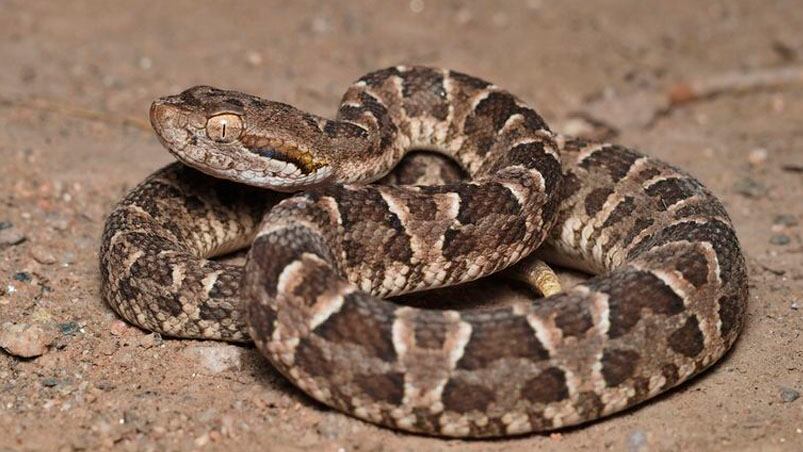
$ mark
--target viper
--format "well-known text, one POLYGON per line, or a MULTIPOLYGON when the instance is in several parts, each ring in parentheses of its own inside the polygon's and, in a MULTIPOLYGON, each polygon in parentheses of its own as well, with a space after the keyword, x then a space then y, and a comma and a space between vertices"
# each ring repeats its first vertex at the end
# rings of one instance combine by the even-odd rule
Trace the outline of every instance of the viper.
POLYGON ((259 351, 290 381, 320 402, 367 421, 410 432, 457 437, 502 436, 555 429, 596 419, 638 404, 685 381, 715 363, 734 344, 743 323, 748 292, 745 261, 731 222, 720 201, 694 177, 664 162, 620 145, 590 142, 554 133, 536 111, 507 91, 473 76, 440 68, 398 66, 366 74, 347 89, 334 120, 243 93, 201 86, 153 102, 150 122, 163 145, 181 161, 156 172, 131 191, 108 216, 100 250, 102 294, 112 308, 131 323, 169 336, 255 342, 259 351), (592 278, 533 301, 458 310, 397 304, 388 297, 474 280, 515 265, 534 265, 536 254, 549 262, 590 273, 592 278), (209 259, 250 245, 244 268, 209 259), (459 166, 458 170, 410 152, 423 149, 444 155, 459 166))

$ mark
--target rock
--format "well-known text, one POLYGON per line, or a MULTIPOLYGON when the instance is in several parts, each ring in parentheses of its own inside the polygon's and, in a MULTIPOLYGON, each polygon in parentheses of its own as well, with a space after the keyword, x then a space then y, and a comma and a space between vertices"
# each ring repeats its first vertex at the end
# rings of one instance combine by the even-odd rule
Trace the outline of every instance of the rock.
POLYGON ((759 198, 763 197, 768 193, 768 189, 762 184, 748 177, 746 177, 734 183, 734 189, 740 194, 749 198, 759 198))
POLYGON ((782 387, 780 391, 780 397, 783 402, 788 403, 794 402, 796 400, 800 397, 800 392, 794 389, 786 387, 782 387))
POLYGON ((25 282, 30 282, 32 279, 30 273, 24 272, 16 272, 13 277, 16 281, 25 282))
POLYGON ((778 225, 789 227, 795 226, 799 223, 797 219, 794 215, 786 214, 779 214, 774 217, 773 224, 778 225))
POLYGON ((237 346, 225 344, 204 345, 199 344, 192 345, 183 350, 184 355, 194 360, 204 368, 208 372, 214 375, 230 369, 240 369, 243 352, 242 348, 237 346))
POLYGON ((80 325, 76 322, 72 321, 70 322, 62 323, 58 324, 58 328, 62 335, 73 335, 80 331, 80 325))
POLYGON ((316 424, 316 430, 323 438, 331 440, 340 438, 341 436, 352 434, 356 423, 351 419, 338 413, 327 413, 322 415, 322 419, 316 424))
POLYGON ((628 440, 628 450, 632 452, 638 452, 647 449, 647 437, 645 433, 640 430, 636 430, 629 435, 628 440))
POLYGON ((784 234, 777 234, 772 236, 771 237, 769 241, 772 244, 781 246, 789 244, 791 240, 790 237, 784 234))
POLYGON ((56 257, 46 249, 42 247, 38 246, 34 246, 30 251, 31 257, 36 261, 41 264, 49 265, 56 262, 56 257))
POLYGON ((26 238, 23 234, 12 227, 8 227, 10 228, 0 229, 0 246, 9 246, 16 245, 23 242, 26 238))
POLYGON ((48 377, 41 380, 41 384, 46 387, 54 387, 58 385, 59 385, 60 381, 56 378, 52 377, 48 377))
POLYGON ((109 331, 111 335, 116 336, 123 336, 129 333, 134 330, 128 324, 121 320, 114 320, 109 327, 109 331))
POLYGON ((15 324, 7 321, 0 326, 0 346, 10 354, 14 356, 25 358, 31 358, 39 356, 45 353, 50 345, 55 341, 56 335, 54 331, 46 329, 39 325, 32 325, 23 323, 15 324))
POLYGON ((768 153, 766 149, 762 148, 757 148, 749 152, 747 159, 748 163, 752 166, 759 166, 766 162, 768 158, 768 153))
POLYGON ((138 342, 138 345, 143 348, 148 349, 161 345, 162 345, 163 341, 162 337, 159 333, 155 333, 148 334, 141 337, 138 342))

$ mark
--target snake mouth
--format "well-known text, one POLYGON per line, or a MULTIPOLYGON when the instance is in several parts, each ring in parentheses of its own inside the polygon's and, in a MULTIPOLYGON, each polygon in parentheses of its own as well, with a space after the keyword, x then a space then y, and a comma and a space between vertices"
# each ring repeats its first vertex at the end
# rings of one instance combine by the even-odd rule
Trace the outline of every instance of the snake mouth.
POLYGON ((283 163, 291 165, 296 168, 304 175, 309 175, 326 166, 325 164, 315 160, 309 152, 305 152, 297 149, 290 149, 286 150, 273 147, 262 147, 264 148, 248 149, 248 151, 270 161, 283 163))

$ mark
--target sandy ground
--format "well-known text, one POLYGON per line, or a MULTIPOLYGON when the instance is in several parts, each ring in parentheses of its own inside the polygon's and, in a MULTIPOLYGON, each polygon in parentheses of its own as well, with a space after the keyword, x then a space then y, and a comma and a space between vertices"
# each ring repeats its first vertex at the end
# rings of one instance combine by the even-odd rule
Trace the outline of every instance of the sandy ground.
POLYGON ((0 0, 0 291, 0 323, 5 334, 28 341, 37 330, 48 347, 41 356, 27 359, 0 351, 0 450, 128 449, 132 450, 251 449, 286 450, 803 450, 803 337, 803 201, 803 83, 790 83, 767 90, 728 92, 656 113, 654 103, 681 81, 800 66, 803 53, 803 1, 567 1, 477 2, 417 0, 409 2, 155 2, 37 2, 0 0), (452 67, 494 81, 533 103, 553 125, 577 129, 570 114, 582 111, 617 128, 619 142, 642 148, 695 174, 723 199, 733 218, 749 262, 751 295, 746 328, 734 351, 704 376, 636 409, 599 422, 551 434, 492 441, 452 441, 401 434, 366 424, 320 406, 283 380, 251 347, 159 338, 122 323, 99 297, 98 245, 105 216, 126 190, 171 159, 146 124, 150 100, 199 83, 249 91, 321 114, 332 113, 345 86, 366 71, 397 63, 421 63, 452 67))

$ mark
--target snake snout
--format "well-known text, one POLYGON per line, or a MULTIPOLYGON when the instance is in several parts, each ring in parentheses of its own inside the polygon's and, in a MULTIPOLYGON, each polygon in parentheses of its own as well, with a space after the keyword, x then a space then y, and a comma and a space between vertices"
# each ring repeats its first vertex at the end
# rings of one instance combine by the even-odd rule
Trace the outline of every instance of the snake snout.
POLYGON ((179 148, 183 147, 191 134, 187 129, 188 121, 187 113, 178 106, 171 103, 168 98, 162 98, 155 101, 151 104, 149 115, 151 124, 159 139, 170 149, 179 148))

